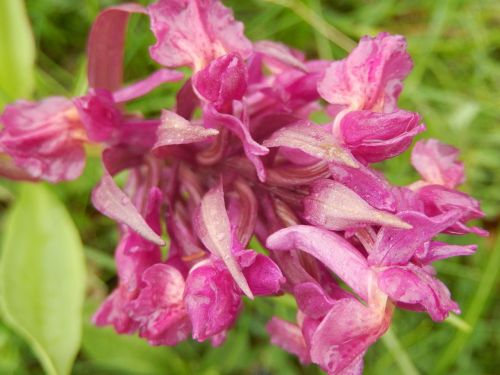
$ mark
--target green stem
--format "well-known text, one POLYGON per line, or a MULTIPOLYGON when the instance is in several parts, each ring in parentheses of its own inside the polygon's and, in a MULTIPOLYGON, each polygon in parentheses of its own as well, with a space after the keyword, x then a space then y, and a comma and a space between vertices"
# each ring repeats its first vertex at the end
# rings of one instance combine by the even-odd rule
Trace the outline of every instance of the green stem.
POLYGON ((400 368, 402 374, 409 375, 418 375, 420 374, 418 370, 413 363, 409 355, 401 344, 397 337, 390 328, 382 338, 382 341, 391 353, 394 359, 400 368))

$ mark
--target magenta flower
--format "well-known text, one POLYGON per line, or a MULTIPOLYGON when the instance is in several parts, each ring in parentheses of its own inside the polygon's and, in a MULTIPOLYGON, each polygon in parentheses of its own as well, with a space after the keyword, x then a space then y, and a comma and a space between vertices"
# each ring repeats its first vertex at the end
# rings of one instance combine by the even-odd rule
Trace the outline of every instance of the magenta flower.
POLYGON ((396 102, 403 88, 402 81, 409 73, 413 65, 411 59, 406 50, 406 43, 403 37, 390 35, 386 33, 381 33, 374 38, 363 37, 358 45, 346 59, 332 63, 325 73, 324 79, 319 83, 318 90, 322 97, 330 103, 347 107, 351 110, 367 110, 386 113, 396 110, 396 102))
POLYGON ((76 109, 70 100, 60 97, 51 97, 37 103, 25 101, 20 101, 7 106, 0 118, 0 121, 4 126, 0 134, 0 149, 12 157, 16 165, 23 169, 32 177, 36 179, 43 179, 53 182, 75 179, 81 174, 85 163, 85 154, 83 146, 87 139, 86 135, 76 109))
POLYGON ((230 52, 238 52, 244 57, 248 57, 252 48, 251 44, 243 34, 243 25, 239 22, 235 21, 231 11, 223 6, 219 1, 213 0, 204 1, 196 0, 174 0, 170 1, 159 1, 147 8, 151 19, 151 28, 157 39, 157 43, 149 50, 154 60, 163 65, 169 67, 189 66, 198 71, 215 59, 230 52))
POLYGON ((153 345, 174 345, 189 338, 221 345, 243 308, 243 300, 288 293, 296 299, 298 308, 296 323, 273 317, 267 326, 271 342, 296 355, 303 364, 314 363, 330 374, 361 374, 364 354, 389 328, 395 308, 426 312, 436 322, 461 311, 431 265, 440 259, 474 254, 476 245, 457 246, 435 240, 439 234, 488 234, 480 228, 467 226, 469 221, 483 217, 478 201, 456 189, 464 180, 464 169, 455 148, 432 140, 416 142, 410 161, 422 178, 409 186, 394 186, 372 164, 398 156, 410 147, 415 137, 425 130, 421 115, 397 108, 397 100, 412 66, 404 38, 383 33, 373 37, 364 37, 348 57, 339 61, 308 61, 301 52, 271 41, 249 42, 231 11, 216 0, 160 0, 146 8, 131 4, 106 9, 96 19, 89 41, 89 92, 79 98, 48 98, 36 103, 20 101, 8 106, 0 118, 4 126, 0 134, 0 174, 17 179, 42 179, 54 182, 77 178, 85 163, 85 143, 101 146, 104 175, 91 196, 95 208, 119 224, 120 240, 115 253, 119 283, 93 317, 95 325, 112 325, 119 334, 138 334, 153 345), (151 58, 167 68, 190 68, 173 108, 165 108, 157 118, 127 113, 124 103, 147 94, 158 86, 183 79, 183 73, 163 68, 124 88, 122 80, 126 22, 131 12, 149 17, 156 44, 150 48, 151 58), (331 118, 326 125, 312 122, 310 115, 321 110, 331 118), (113 177, 124 170, 129 174, 124 188, 119 187, 113 177), (264 254, 248 248, 253 237, 265 245, 264 254), (349 287, 350 292, 339 285, 338 278, 349 287))

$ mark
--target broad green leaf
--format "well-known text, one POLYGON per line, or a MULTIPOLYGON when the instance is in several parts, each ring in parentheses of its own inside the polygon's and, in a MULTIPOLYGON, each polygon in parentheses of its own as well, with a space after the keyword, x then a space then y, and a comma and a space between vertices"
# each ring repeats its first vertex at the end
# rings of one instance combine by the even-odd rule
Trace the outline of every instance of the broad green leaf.
POLYGON ((172 348, 166 347, 155 347, 148 344, 145 340, 135 336, 125 335, 119 335, 110 328, 97 327, 92 325, 89 318, 84 324, 83 333, 82 347, 84 355, 90 359, 94 364, 114 369, 141 374, 154 375, 170 374, 183 375, 188 375, 190 372, 187 365, 172 348))
POLYGON ((83 251, 78 233, 66 209, 50 191, 42 185, 26 185, 21 186, 20 193, 8 217, 3 237, 2 252, 0 263, 0 292, 2 312, 6 322, 10 327, 27 341, 41 362, 46 372, 51 375, 60 375, 69 374, 74 359, 79 348, 81 336, 81 320, 85 283, 85 272, 83 251))
POLYGON ((34 86, 35 44, 30 25, 25 8, 24 1, 20 0, 9 0, 0 2, 0 109, 8 102, 16 98, 27 98, 31 96, 34 86))

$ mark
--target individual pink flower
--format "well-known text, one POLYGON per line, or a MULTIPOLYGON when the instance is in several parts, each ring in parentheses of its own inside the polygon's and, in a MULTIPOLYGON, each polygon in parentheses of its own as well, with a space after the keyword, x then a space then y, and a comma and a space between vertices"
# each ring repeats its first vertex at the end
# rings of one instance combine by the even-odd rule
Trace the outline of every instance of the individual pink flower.
POLYGON ((85 163, 85 154, 83 145, 87 140, 87 135, 80 120, 78 113, 71 101, 62 97, 50 97, 39 102, 19 101, 7 106, 0 118, 0 122, 4 126, 0 134, 0 149, 12 157, 17 166, 24 169, 32 178, 43 179, 53 182, 75 179, 82 173, 85 163))
POLYGON ((420 123, 420 116, 415 113, 400 110, 390 113, 378 113, 367 111, 356 111, 350 112, 345 115, 340 123, 340 130, 343 141, 351 151, 355 157, 370 163, 377 162, 395 157, 405 151, 411 144, 415 136, 425 130, 425 126, 420 123))
POLYGON ((417 142, 412 152, 411 160, 412 164, 422 177, 425 182, 429 184, 438 184, 446 187, 452 189, 464 182, 465 178, 463 162, 458 161, 459 150, 454 147, 441 143, 434 139, 417 142))
POLYGON ((243 24, 234 20, 231 10, 223 6, 221 2, 214 0, 203 1, 199 0, 160 0, 148 7, 148 13, 151 19, 151 28, 157 40, 155 45, 150 48, 150 53, 153 59, 159 63, 168 67, 191 66, 196 71, 200 70, 213 60, 230 52, 239 52, 243 57, 247 57, 251 51, 251 44, 243 34, 243 24))
POLYGON ((323 80, 319 83, 318 90, 322 97, 330 103, 347 107, 351 110, 368 110, 376 112, 392 112, 397 108, 396 103, 403 86, 402 81, 409 73, 413 65, 411 59, 406 50, 406 42, 402 36, 394 36, 387 33, 381 33, 374 37, 363 37, 358 45, 346 59, 334 62, 330 66, 326 71, 323 80))
POLYGON ((130 302, 128 309, 130 316, 138 323, 140 336, 146 338, 152 345, 174 345, 186 339, 191 332, 191 322, 187 314, 183 298, 185 286, 185 282, 181 273, 175 268, 169 265, 161 263, 157 263, 146 269, 142 275, 142 280, 145 286, 141 290, 137 298, 130 302))

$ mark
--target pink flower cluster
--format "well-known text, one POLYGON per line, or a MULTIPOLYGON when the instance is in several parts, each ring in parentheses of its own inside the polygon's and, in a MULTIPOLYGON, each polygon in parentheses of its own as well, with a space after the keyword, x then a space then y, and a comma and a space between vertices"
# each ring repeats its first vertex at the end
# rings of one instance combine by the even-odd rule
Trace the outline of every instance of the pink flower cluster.
POLYGON ((242 298, 291 293, 299 304, 296 324, 273 317, 267 326, 272 342, 297 356, 304 363, 314 362, 330 374, 361 374, 365 352, 389 327, 395 307, 426 312, 438 322, 459 309, 445 285, 437 279, 432 263, 444 258, 475 253, 476 245, 456 246, 433 240, 439 233, 487 235, 482 229, 465 225, 483 215, 476 200, 455 189, 464 179, 463 165, 457 160, 458 150, 434 140, 416 142, 410 161, 422 178, 410 186, 393 186, 371 165, 401 154, 425 128, 418 113, 398 109, 397 100, 412 66, 404 38, 383 33, 373 37, 363 37, 357 47, 342 61, 306 60, 300 52, 270 41, 252 43, 244 36, 242 24, 234 20, 232 12, 216 0, 160 0, 146 8, 131 4, 105 9, 96 20, 89 39, 89 91, 85 96, 74 98, 51 97, 38 102, 19 101, 8 106, 1 117, 0 149, 7 155, 0 164, 1 174, 13 178, 58 182, 79 177, 85 164, 85 144, 101 144, 104 176, 91 197, 97 210, 119 223, 121 238, 116 251, 119 284, 93 317, 96 325, 111 325, 122 334, 137 333, 154 345, 173 345, 190 337, 220 345, 242 309, 242 298), (151 59, 165 67, 131 86, 122 87, 124 37, 129 13, 141 13, 149 17, 156 42, 150 49, 151 59), (160 118, 147 118, 125 112, 124 103, 146 94, 156 87, 185 77, 176 67, 190 67, 192 72, 177 95, 175 108, 163 111, 160 118), (266 255, 247 248, 254 235, 266 247, 266 255), (331 118, 326 125, 312 122, 312 114, 321 110, 331 118), (112 176, 126 169, 129 179, 122 190, 112 176), (160 248, 166 244, 163 235, 168 234, 168 253, 165 259, 160 248), (350 292, 339 286, 339 279, 350 288, 350 292))

